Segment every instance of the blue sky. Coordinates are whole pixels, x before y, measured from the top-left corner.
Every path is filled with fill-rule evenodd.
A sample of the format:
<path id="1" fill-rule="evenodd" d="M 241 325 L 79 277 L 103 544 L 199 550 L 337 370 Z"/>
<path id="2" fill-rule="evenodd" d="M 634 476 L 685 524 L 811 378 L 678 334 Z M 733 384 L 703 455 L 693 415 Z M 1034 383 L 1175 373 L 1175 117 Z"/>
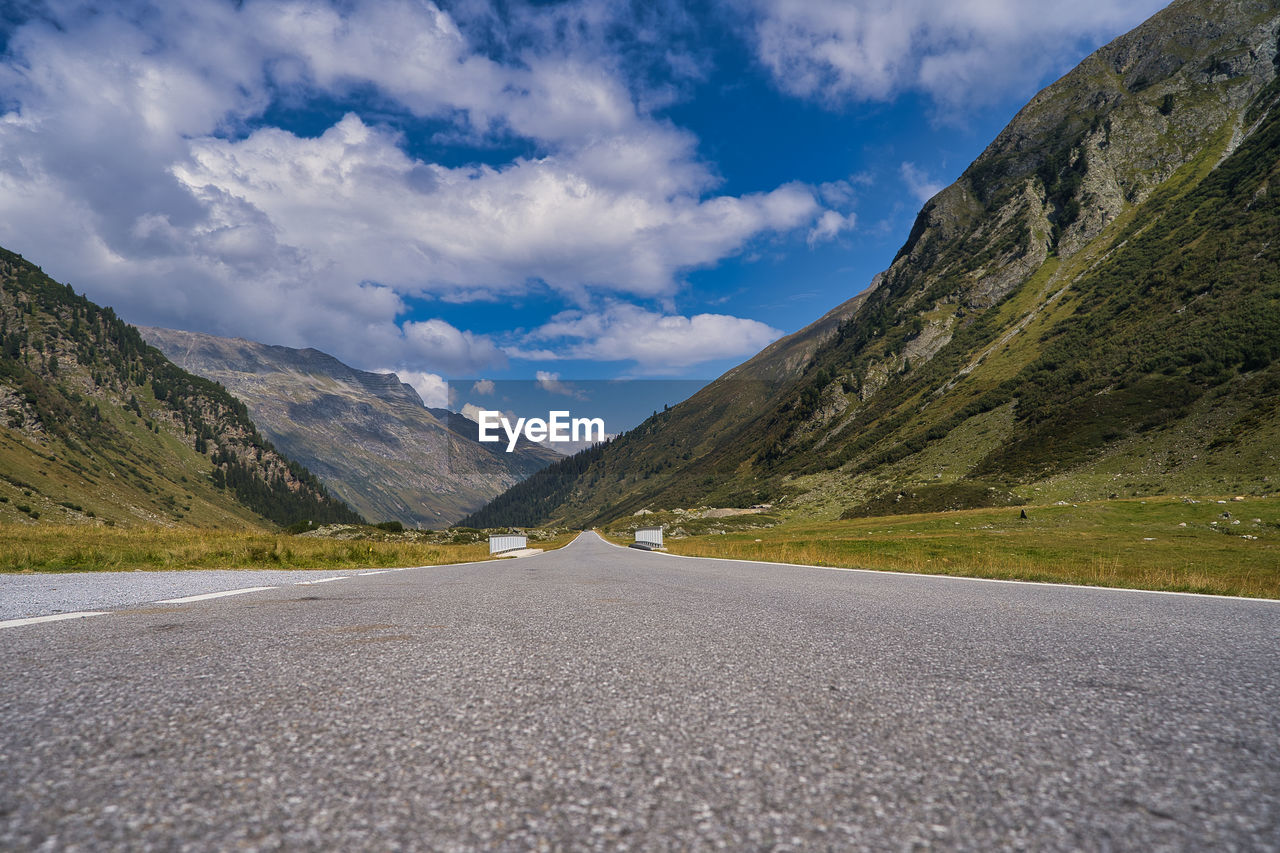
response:
<path id="1" fill-rule="evenodd" d="M 360 368 L 397 371 L 437 404 L 448 377 L 712 378 L 861 290 L 893 258 L 923 200 L 960 174 L 1028 98 L 1098 46 L 1141 22 L 1162 4 L 1148 0 L 1080 0 L 1072 5 L 1008 0 L 718 0 L 677 3 L 374 0 L 112 3 L 26 0 L 0 13 L 0 242 L 133 321 L 322 349 Z"/>

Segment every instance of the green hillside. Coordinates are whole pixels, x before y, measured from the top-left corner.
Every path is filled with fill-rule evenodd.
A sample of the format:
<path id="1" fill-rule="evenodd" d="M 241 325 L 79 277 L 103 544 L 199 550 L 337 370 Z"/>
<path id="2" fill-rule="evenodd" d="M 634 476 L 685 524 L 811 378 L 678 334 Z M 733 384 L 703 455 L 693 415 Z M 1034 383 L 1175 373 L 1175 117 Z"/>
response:
<path id="1" fill-rule="evenodd" d="M 138 330 L 54 280 L 19 255 L 0 248 L 0 523 L 174 524 L 217 527 L 287 525 L 298 521 L 355 522 L 360 517 L 329 494 L 306 469 L 280 455 L 257 431 L 242 404 L 219 385 L 184 372 L 143 341 Z"/>
<path id="2" fill-rule="evenodd" d="M 958 181 L 926 204 L 893 264 L 868 289 L 819 323 L 778 344 L 580 463 L 552 465 L 469 518 L 470 524 L 596 523 L 640 510 L 769 502 L 814 517 L 849 517 L 982 506 L 1176 493 L 1268 493 L 1280 474 L 1280 160 L 1280 85 L 1276 82 L 1280 11 L 1275 4 L 1179 2 L 1099 51 L 1031 101 Z"/>

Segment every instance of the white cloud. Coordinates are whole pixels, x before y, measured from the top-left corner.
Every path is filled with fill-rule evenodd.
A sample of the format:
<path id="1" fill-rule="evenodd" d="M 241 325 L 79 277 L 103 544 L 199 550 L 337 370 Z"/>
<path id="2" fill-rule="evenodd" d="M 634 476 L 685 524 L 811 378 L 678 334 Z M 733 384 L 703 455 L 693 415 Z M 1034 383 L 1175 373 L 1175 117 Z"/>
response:
<path id="1" fill-rule="evenodd" d="M 1003 97 L 1026 95 L 1047 73 L 1065 71 L 1085 42 L 1099 43 L 1131 28 L 1164 6 L 1166 0 L 1083 0 L 1071 4 L 1009 0 L 814 0 L 726 0 L 732 9 L 747 11 L 749 38 L 761 63 L 770 71 L 779 87 L 791 94 L 834 102 L 850 100 L 888 100 L 909 89 L 926 93 L 947 112 L 991 103 Z"/>
<path id="2" fill-rule="evenodd" d="M 833 240 L 842 232 L 853 229 L 856 225 L 856 214 L 852 213 L 843 215 L 833 210 L 827 210 L 819 217 L 818 221 L 808 234 L 807 239 L 808 244 L 811 248 L 818 243 Z"/>
<path id="3" fill-rule="evenodd" d="M 244 4 L 122 2 L 96 8 L 69 0 L 13 32 L 0 68 L 0 226 L 5 243 L 134 321 L 320 347 L 358 366 L 396 364 L 427 372 L 472 373 L 502 361 L 492 341 L 437 320 L 403 324 L 408 298 L 489 299 L 543 285 L 581 304 L 598 294 L 670 298 L 687 270 L 713 265 L 764 236 L 810 228 L 822 211 L 811 189 L 796 183 L 742 196 L 715 196 L 715 174 L 699 157 L 693 135 L 645 114 L 610 58 L 578 46 L 493 59 L 474 47 L 449 14 L 429 2 L 358 0 L 336 4 L 282 0 L 245 0 Z M 350 114 L 314 138 L 271 127 L 251 128 L 273 101 L 305 105 L 313 95 L 340 97 L 372 88 L 396 110 L 435 121 L 478 142 L 524 140 L 535 154 L 492 165 L 447 166 L 410 156 L 397 132 Z M 574 14 L 602 30 L 612 26 L 602 4 L 584 3 Z"/>
<path id="4" fill-rule="evenodd" d="M 474 366 L 488 366 L 505 364 L 505 358 L 489 337 L 459 330 L 443 320 L 433 320 L 405 322 L 402 327 L 405 353 L 439 366 L 445 371 L 457 374 L 466 372 Z"/>
<path id="5" fill-rule="evenodd" d="M 706 361 L 751 355 L 781 336 L 782 332 L 758 321 L 721 314 L 699 314 L 691 317 L 654 313 L 631 304 L 615 303 L 601 311 L 588 312 L 576 311 L 563 312 L 529 334 L 521 347 L 511 347 L 506 350 L 511 357 L 549 359 L 559 358 L 610 361 L 635 360 L 643 372 L 657 372 L 688 367 Z"/>
<path id="6" fill-rule="evenodd" d="M 491 380 L 483 379 L 475 382 L 472 387 L 472 392 L 482 395 L 492 395 L 495 390 L 495 383 Z"/>
<path id="7" fill-rule="evenodd" d="M 922 204 L 930 199 L 945 188 L 946 184 L 941 181 L 932 179 L 921 169 L 913 163 L 903 162 L 900 168 L 901 177 L 912 197 L 918 202 Z"/>
<path id="8" fill-rule="evenodd" d="M 400 381 L 411 386 L 418 394 L 426 407 L 437 408 L 447 407 L 449 399 L 448 384 L 440 375 L 418 371 L 399 369 L 401 370 L 381 370 L 375 372 L 395 374 Z"/>
<path id="9" fill-rule="evenodd" d="M 538 387 L 550 393 L 582 399 L 586 399 L 585 395 L 578 389 L 560 380 L 560 373 L 538 370 L 535 375 Z"/>
<path id="10" fill-rule="evenodd" d="M 309 258 L 325 258 L 328 272 L 344 282 L 370 276 L 403 292 L 523 290 L 531 278 L 569 295 L 591 288 L 651 296 L 671 293 L 679 270 L 712 264 L 763 232 L 790 230 L 810 222 L 819 209 L 811 191 L 793 183 L 765 193 L 702 199 L 695 193 L 710 180 L 690 159 L 692 140 L 677 133 L 591 143 L 571 153 L 515 161 L 501 169 L 487 166 L 444 168 L 405 156 L 395 135 L 348 115 L 318 138 L 304 139 L 278 129 L 261 130 L 242 140 L 205 139 L 193 145 L 193 163 L 175 168 L 175 175 L 225 219 L 246 203 L 273 225 L 276 238 Z"/>

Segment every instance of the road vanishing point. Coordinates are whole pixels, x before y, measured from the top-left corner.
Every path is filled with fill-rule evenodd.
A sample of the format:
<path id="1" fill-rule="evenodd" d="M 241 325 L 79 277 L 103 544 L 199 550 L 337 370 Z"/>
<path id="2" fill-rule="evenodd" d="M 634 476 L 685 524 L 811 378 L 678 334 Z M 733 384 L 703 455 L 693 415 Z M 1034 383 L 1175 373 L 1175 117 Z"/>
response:
<path id="1" fill-rule="evenodd" d="M 561 550 L 520 559 L 352 575 L 331 582 L 271 587 L 230 596 L 126 607 L 93 616 L 0 629 L 0 849 L 644 850 L 1280 850 L 1280 603 L 685 558 L 618 548 L 589 532 Z"/>

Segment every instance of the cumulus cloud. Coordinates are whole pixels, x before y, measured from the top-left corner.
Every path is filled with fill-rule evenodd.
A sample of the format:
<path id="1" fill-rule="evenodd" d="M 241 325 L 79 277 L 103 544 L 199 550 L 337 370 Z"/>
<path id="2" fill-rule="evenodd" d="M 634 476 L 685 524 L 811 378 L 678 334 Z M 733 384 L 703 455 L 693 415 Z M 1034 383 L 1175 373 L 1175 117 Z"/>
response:
<path id="1" fill-rule="evenodd" d="M 582 391 L 560 380 L 560 373 L 538 370 L 535 375 L 538 387 L 550 393 L 582 399 L 587 399 Z"/>
<path id="2" fill-rule="evenodd" d="M 439 408 L 447 407 L 449 400 L 449 391 L 447 382 L 439 375 L 418 371 L 401 369 L 396 371 L 388 370 L 381 370 L 375 372 L 395 374 L 400 381 L 411 386 L 418 394 L 426 407 Z"/>
<path id="3" fill-rule="evenodd" d="M 811 191 L 791 183 L 769 192 L 733 197 L 699 198 L 695 192 L 708 182 L 700 167 L 691 166 L 692 142 L 682 134 L 659 134 L 647 139 L 614 139 L 586 145 L 572 153 L 517 160 L 501 168 L 474 166 L 448 168 L 415 160 L 403 153 L 398 136 L 349 114 L 318 138 L 304 139 L 279 129 L 263 129 L 242 140 L 205 139 L 193 144 L 193 161 L 173 173 L 208 205 L 229 219 L 246 202 L 274 225 L 275 238 L 311 258 L 326 257 L 329 271 L 345 281 L 370 273 L 402 292 L 523 290 L 531 278 L 569 294 L 587 287 L 650 296 L 671 293 L 678 270 L 707 265 L 737 250 L 758 233 L 793 229 L 809 222 L 820 209 Z"/>
<path id="4" fill-rule="evenodd" d="M 472 387 L 472 392 L 481 395 L 492 395 L 495 390 L 495 383 L 491 380 L 483 379 L 475 382 Z"/>
<path id="5" fill-rule="evenodd" d="M 686 270 L 714 265 L 762 236 L 811 229 L 823 209 L 812 189 L 795 183 L 741 196 L 716 195 L 714 172 L 698 158 L 696 137 L 638 108 L 639 96 L 606 56 L 571 45 L 561 52 L 525 49 L 485 54 L 436 4 L 403 0 L 357 0 L 335 4 L 286 0 L 246 0 L 242 3 L 157 3 L 141 0 L 99 6 L 64 0 L 13 32 L 0 62 L 0 224 L 5 242 L 135 321 L 323 348 L 359 366 L 395 364 L 429 372 L 471 373 L 503 361 L 492 341 L 438 320 L 404 323 L 409 298 L 468 300 L 545 287 L 583 305 L 597 294 L 670 298 Z M 490 165 L 444 165 L 406 153 L 407 142 L 396 130 L 353 113 L 313 136 L 262 125 L 268 108 L 371 91 L 390 112 L 425 119 L 479 143 L 521 140 L 529 154 Z"/>
<path id="6" fill-rule="evenodd" d="M 833 240 L 843 231 L 852 230 L 856 225 L 856 214 L 852 213 L 843 215 L 833 210 L 826 210 L 819 218 L 817 223 L 809 232 L 807 238 L 808 245 L 812 247 L 818 243 Z"/>
<path id="7" fill-rule="evenodd" d="M 1133 27 L 1165 5 L 1165 0 L 1082 0 L 1073 4 L 1029 2 L 1022 0 L 866 0 L 854 4 L 845 0 L 726 0 L 732 8 L 747 12 L 749 37 L 758 58 L 784 92 L 831 102 L 851 100 L 887 100 L 907 90 L 925 92 L 946 111 L 987 104 L 1011 95 L 1024 96 L 1049 72 L 1062 71 L 1084 42 L 1096 42 Z"/>
<path id="8" fill-rule="evenodd" d="M 459 330 L 443 320 L 434 319 L 426 321 L 413 321 L 404 323 L 402 327 L 406 351 L 422 359 L 429 359 L 447 372 L 460 373 L 475 365 L 488 366 L 505 364 L 505 358 L 490 338 Z"/>
<path id="9" fill-rule="evenodd" d="M 706 313 L 690 316 L 660 314 L 628 303 L 616 303 L 596 312 L 569 311 L 561 313 L 528 335 L 522 346 L 507 348 L 508 353 L 514 357 L 589 359 L 604 361 L 635 361 L 645 370 L 656 372 L 685 368 L 706 361 L 751 355 L 781 336 L 782 332 L 758 321 L 727 315 Z"/>
<path id="10" fill-rule="evenodd" d="M 901 177 L 911 195 L 917 202 L 922 203 L 926 202 L 943 189 L 946 185 L 941 181 L 930 178 L 921 168 L 910 162 L 902 162 L 900 169 Z"/>
<path id="11" fill-rule="evenodd" d="M 480 419 L 480 413 L 486 410 L 469 402 L 463 405 L 460 411 L 461 414 L 468 419 L 478 423 Z"/>

